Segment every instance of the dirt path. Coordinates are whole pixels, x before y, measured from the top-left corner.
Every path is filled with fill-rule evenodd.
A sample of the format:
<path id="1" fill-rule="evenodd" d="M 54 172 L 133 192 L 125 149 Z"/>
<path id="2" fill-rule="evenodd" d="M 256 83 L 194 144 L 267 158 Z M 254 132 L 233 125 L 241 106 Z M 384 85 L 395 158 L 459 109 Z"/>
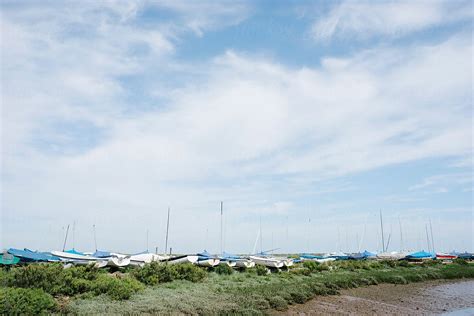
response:
<path id="1" fill-rule="evenodd" d="M 379 315 L 425 315 L 440 314 L 461 309 L 474 308 L 474 280 L 453 282 L 437 281 L 400 285 L 386 284 L 340 291 L 342 295 L 318 297 L 304 304 L 292 306 L 285 312 L 276 312 L 275 315 Z"/>

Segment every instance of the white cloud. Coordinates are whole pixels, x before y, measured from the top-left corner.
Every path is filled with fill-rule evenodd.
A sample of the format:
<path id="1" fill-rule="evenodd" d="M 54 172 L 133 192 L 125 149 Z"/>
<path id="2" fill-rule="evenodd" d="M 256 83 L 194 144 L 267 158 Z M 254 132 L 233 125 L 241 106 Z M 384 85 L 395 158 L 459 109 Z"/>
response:
<path id="1" fill-rule="evenodd" d="M 415 46 L 402 49 L 378 48 L 340 59 L 328 56 L 319 67 L 290 68 L 266 58 L 230 51 L 203 65 L 183 65 L 173 59 L 175 34 L 166 29 L 143 30 L 128 23 L 140 9 L 126 7 L 111 15 L 86 15 L 83 21 L 74 14 L 46 13 L 35 26 L 29 26 L 30 19 L 4 18 L 2 23 L 9 31 L 2 41 L 2 51 L 9 62 L 4 69 L 7 82 L 3 87 L 2 140 L 2 233 L 16 238 L 8 241 L 12 246 L 32 243 L 31 247 L 54 247 L 61 235 L 61 226 L 76 219 L 82 232 L 80 246 L 89 247 L 91 224 L 97 224 L 102 234 L 128 236 L 121 240 L 107 240 L 102 247 L 133 251 L 140 247 L 144 228 L 150 228 L 154 242 L 161 243 L 166 207 L 172 205 L 172 243 L 185 251 L 207 247 L 202 231 L 203 227 L 210 227 L 210 235 L 215 234 L 219 200 L 225 200 L 229 243 L 236 251 L 252 247 L 257 229 L 253 216 L 264 213 L 265 231 L 281 232 L 281 227 L 270 223 L 282 216 L 303 211 L 294 201 L 298 196 L 350 190 L 350 183 L 334 184 L 323 181 L 331 177 L 424 158 L 452 156 L 463 157 L 471 153 L 471 121 L 468 116 L 472 94 L 471 41 L 464 33 L 433 46 Z M 136 98 L 126 99 L 132 90 L 121 77 L 134 76 L 147 78 L 143 93 L 167 90 L 168 75 L 175 70 L 199 74 L 199 79 L 182 85 L 172 85 L 173 91 L 166 94 L 166 104 L 135 112 Z M 58 121 L 72 127 L 78 120 L 98 127 L 103 134 L 97 142 L 78 151 L 62 151 L 55 138 L 64 139 L 63 130 L 49 129 Z M 93 29 L 92 37 L 60 36 L 73 23 Z M 36 231 L 51 232 L 44 240 L 32 240 L 31 228 L 34 224 Z M 130 52 L 137 42 L 151 49 L 144 56 Z M 301 237 L 307 228 L 293 222 L 292 237 Z M 327 226 L 315 235 L 323 241 L 334 227 Z M 253 232 L 239 239 L 229 237 L 242 231 Z M 308 186 L 319 180 L 318 189 L 308 192 Z M 193 31 L 201 31 L 210 25 L 206 22 Z M 49 145 L 58 145 L 59 151 L 46 150 Z M 164 102 L 149 97 L 149 103 Z M 38 136 L 44 143 L 34 144 Z"/>
<path id="2" fill-rule="evenodd" d="M 333 8 L 328 15 L 320 17 L 312 26 L 312 33 L 317 40 L 327 40 L 333 38 L 346 38 L 367 39 L 377 36 L 384 36 L 397 37 L 441 25 L 464 20 L 467 21 L 472 18 L 472 11 L 471 2 L 467 1 L 445 1 L 438 0 L 434 1 L 380 1 L 376 2 L 358 1 L 345 1 Z"/>

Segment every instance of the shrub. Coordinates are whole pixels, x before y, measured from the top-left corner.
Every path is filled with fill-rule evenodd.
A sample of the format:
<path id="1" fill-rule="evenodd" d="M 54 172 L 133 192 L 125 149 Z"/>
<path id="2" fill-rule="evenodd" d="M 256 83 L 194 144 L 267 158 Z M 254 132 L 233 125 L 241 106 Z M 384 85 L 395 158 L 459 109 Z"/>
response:
<path id="1" fill-rule="evenodd" d="M 260 265 L 255 265 L 255 270 L 256 274 L 261 276 L 263 275 L 267 275 L 269 272 L 268 268 L 264 267 L 266 266 Z"/>
<path id="2" fill-rule="evenodd" d="M 318 271 L 317 270 L 317 269 L 320 264 L 318 262 L 314 261 L 304 261 L 303 263 L 303 267 L 307 269 L 312 272 Z"/>
<path id="3" fill-rule="evenodd" d="M 187 280 L 193 282 L 198 282 L 203 280 L 207 275 L 206 271 L 203 269 L 190 263 L 185 263 L 187 264 L 179 264 L 174 266 L 175 271 L 176 269 L 177 274 L 177 278 L 180 279 Z"/>
<path id="4" fill-rule="evenodd" d="M 229 265 L 225 264 L 221 264 L 216 267 L 215 267 L 214 271 L 219 274 L 224 275 L 229 275 L 233 273 L 234 272 L 232 268 Z"/>
<path id="5" fill-rule="evenodd" d="M 52 295 L 61 294 L 63 283 L 63 267 L 59 264 L 29 264 L 29 265 L 17 267 L 11 269 L 11 276 L 8 280 L 8 286 L 27 288 L 39 288 Z"/>
<path id="6" fill-rule="evenodd" d="M 149 285 L 154 285 L 161 283 L 170 282 L 177 279 L 187 280 L 193 282 L 198 282 L 202 280 L 207 276 L 206 272 L 202 269 L 189 263 L 190 264 L 169 265 L 157 262 L 153 262 L 148 264 L 141 268 L 135 270 L 131 273 L 137 280 L 144 284 Z"/>
<path id="7" fill-rule="evenodd" d="M 270 305 L 270 307 L 276 310 L 281 311 L 286 310 L 288 306 L 288 304 L 286 300 L 280 296 L 276 295 L 278 296 L 273 296 L 267 299 Z"/>
<path id="8" fill-rule="evenodd" d="M 311 270 L 310 270 L 306 268 L 300 268 L 296 269 L 291 269 L 290 272 L 292 274 L 308 276 L 312 275 L 311 274 Z"/>
<path id="9" fill-rule="evenodd" d="M 2 288 L 0 290 L 0 315 L 37 315 L 55 311 L 57 307 L 55 302 L 52 296 L 39 289 L 9 288 Z"/>
<path id="10" fill-rule="evenodd" d="M 468 264 L 467 260 L 461 258 L 457 258 L 453 260 L 454 263 L 460 265 L 468 265 Z"/>
<path id="11" fill-rule="evenodd" d="M 175 270 L 172 265 L 169 265 L 156 262 L 151 263 L 146 265 L 140 269 L 138 269 L 133 272 L 133 276 L 139 281 L 147 285 L 155 285 L 159 283 L 170 282 L 177 278 L 177 274 Z"/>
<path id="12" fill-rule="evenodd" d="M 136 280 L 130 277 L 120 278 L 104 274 L 100 276 L 93 284 L 93 291 L 96 295 L 105 294 L 109 295 L 112 299 L 119 300 L 129 299 L 132 295 L 143 288 L 143 285 Z"/>

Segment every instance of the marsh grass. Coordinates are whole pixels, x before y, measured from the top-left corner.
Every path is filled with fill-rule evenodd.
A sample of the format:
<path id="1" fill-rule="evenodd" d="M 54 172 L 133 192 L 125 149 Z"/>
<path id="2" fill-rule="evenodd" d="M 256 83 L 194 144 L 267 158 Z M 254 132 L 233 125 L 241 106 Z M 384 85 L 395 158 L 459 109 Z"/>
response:
<path id="1" fill-rule="evenodd" d="M 271 273 L 264 267 L 259 266 L 239 273 L 222 272 L 216 269 L 207 271 L 199 267 L 190 265 L 168 266 L 153 264 L 126 273 L 112 274 L 89 267 L 75 267 L 63 270 L 59 265 L 31 265 L 0 270 L 0 278 L 4 299 L 8 290 L 20 301 L 30 302 L 32 310 L 52 311 L 59 306 L 60 312 L 78 314 L 137 314 L 141 313 L 164 314 L 176 313 L 195 314 L 261 314 L 271 309 L 284 311 L 289 305 L 303 303 L 318 295 L 330 295 L 337 294 L 339 290 L 383 283 L 402 284 L 438 279 L 474 278 L 474 265 L 464 263 L 445 265 L 434 263 L 413 265 L 402 262 L 380 261 L 343 261 L 326 264 L 307 263 L 297 264 L 287 271 Z M 69 297 L 66 304 L 50 304 L 53 295 L 59 303 L 64 296 Z M 21 305 L 17 311 L 19 314 L 26 307 Z"/>
<path id="2" fill-rule="evenodd" d="M 309 266 L 297 265 L 288 272 L 275 273 L 262 275 L 252 272 L 234 273 L 230 275 L 220 275 L 214 272 L 208 274 L 207 278 L 202 283 L 194 283 L 183 280 L 175 281 L 150 287 L 134 296 L 128 301 L 116 302 L 107 297 L 73 301 L 69 306 L 69 311 L 78 314 L 99 313 L 104 312 L 125 314 L 148 313 L 160 313 L 165 314 L 174 313 L 197 314 L 265 314 L 269 309 L 284 310 L 290 305 L 303 303 L 318 295 L 336 295 L 340 290 L 383 283 L 402 284 L 437 279 L 474 278 L 474 265 L 461 265 L 405 266 L 400 262 L 394 266 L 381 262 L 367 262 L 362 264 L 342 263 L 332 263 L 333 270 L 316 271 L 304 274 L 292 272 L 305 269 Z"/>

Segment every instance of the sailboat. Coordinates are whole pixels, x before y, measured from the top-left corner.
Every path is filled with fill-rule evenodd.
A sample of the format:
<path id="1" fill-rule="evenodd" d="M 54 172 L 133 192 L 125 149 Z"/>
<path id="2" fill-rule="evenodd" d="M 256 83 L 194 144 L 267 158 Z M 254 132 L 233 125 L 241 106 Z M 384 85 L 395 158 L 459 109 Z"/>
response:
<path id="1" fill-rule="evenodd" d="M 131 264 L 134 265 L 142 265 L 153 262 L 158 262 L 166 260 L 170 258 L 170 256 L 166 255 L 160 255 L 152 253 L 145 251 L 145 252 L 134 254 L 130 256 Z"/>
<path id="2" fill-rule="evenodd" d="M 220 257 L 221 263 L 224 262 L 228 264 L 229 266 L 239 268 L 251 268 L 255 266 L 255 262 L 252 261 L 247 258 L 231 254 L 224 252 L 222 256 Z"/>
<path id="3" fill-rule="evenodd" d="M 220 261 L 221 260 L 217 257 L 212 255 L 208 252 L 205 250 L 202 252 L 197 254 L 198 258 L 197 262 L 196 263 L 197 265 L 205 267 L 213 267 L 219 265 Z"/>
<path id="4" fill-rule="evenodd" d="M 196 255 L 180 255 L 182 256 L 177 256 L 171 257 L 168 259 L 163 260 L 162 262 L 169 264 L 184 264 L 186 263 L 197 264 L 199 257 Z"/>

